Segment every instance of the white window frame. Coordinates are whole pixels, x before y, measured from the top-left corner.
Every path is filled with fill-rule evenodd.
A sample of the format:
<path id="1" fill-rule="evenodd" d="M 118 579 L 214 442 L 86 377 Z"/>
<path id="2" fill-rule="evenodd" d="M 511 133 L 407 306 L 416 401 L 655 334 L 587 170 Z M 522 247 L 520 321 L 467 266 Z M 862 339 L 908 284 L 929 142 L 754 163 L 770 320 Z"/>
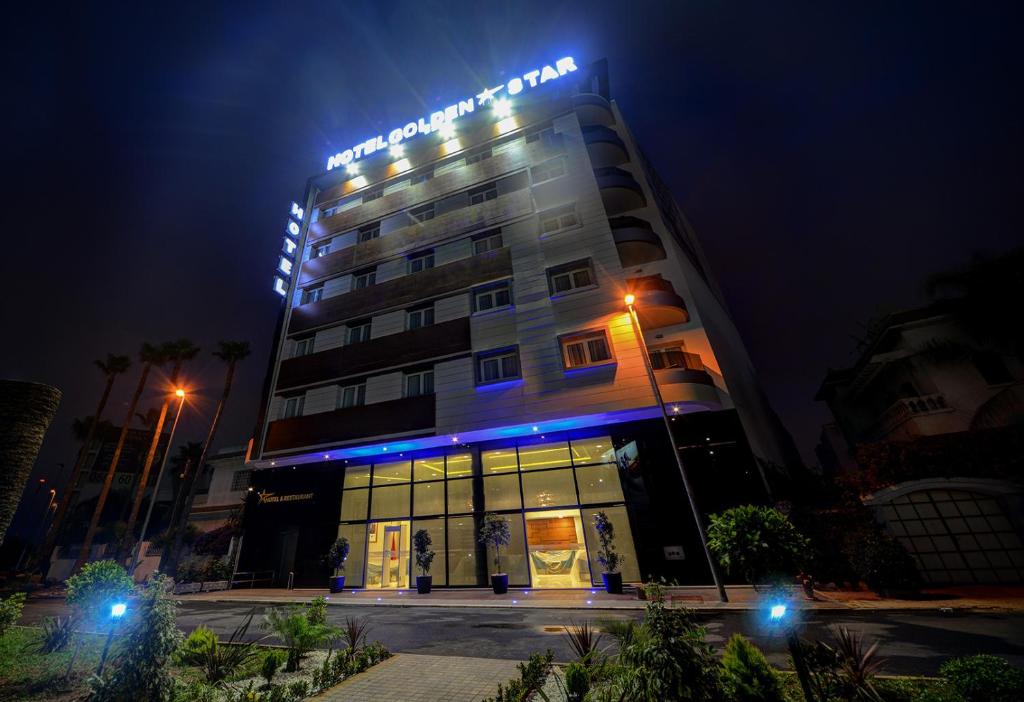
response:
<path id="1" fill-rule="evenodd" d="M 548 144 L 554 137 L 555 133 L 553 127 L 549 126 L 526 134 L 525 139 L 525 143 L 531 143 L 537 141 L 542 141 Z"/>
<path id="2" fill-rule="evenodd" d="M 472 239 L 473 245 L 473 255 L 477 255 L 502 248 L 503 242 L 502 232 L 500 230 L 486 235 L 479 235 Z M 480 248 L 481 243 L 486 244 L 486 248 Z M 494 245 L 495 240 L 498 242 Z"/>
<path id="3" fill-rule="evenodd" d="M 407 274 L 411 274 L 423 271 L 434 267 L 435 263 L 435 253 L 432 251 L 408 257 L 407 263 Z M 417 270 L 416 264 L 422 264 Z"/>
<path id="4" fill-rule="evenodd" d="M 346 337 L 346 345 L 368 342 L 371 338 L 372 326 L 372 321 L 368 321 L 347 326 Z M 357 334 L 360 338 L 354 338 Z"/>
<path id="5" fill-rule="evenodd" d="M 422 223 L 429 221 L 435 218 L 436 214 L 436 203 L 432 202 L 410 209 L 408 213 L 410 217 L 417 222 Z"/>
<path id="6" fill-rule="evenodd" d="M 550 296 L 554 297 L 571 293 L 579 290 L 590 289 L 596 287 L 595 275 L 590 259 L 586 259 L 561 266 L 557 266 L 547 270 L 547 276 Z M 562 290 L 557 289 L 556 279 L 566 279 L 569 286 Z M 578 283 L 578 277 L 580 273 L 585 273 L 587 279 L 585 283 Z"/>
<path id="7" fill-rule="evenodd" d="M 410 177 L 410 184 L 413 185 L 421 184 L 430 180 L 435 176 L 434 169 L 430 169 L 424 172 L 416 174 Z"/>
<path id="8" fill-rule="evenodd" d="M 426 370 L 403 374 L 403 397 L 414 397 L 434 394 L 435 390 L 434 381 L 434 371 L 432 368 Z M 418 389 L 416 393 L 410 393 L 410 383 L 413 378 L 417 380 Z M 430 391 L 428 393 L 425 388 L 429 378 Z"/>
<path id="9" fill-rule="evenodd" d="M 615 362 L 614 352 L 606 330 L 600 329 L 563 336 L 559 340 L 561 351 L 563 366 L 568 370 L 611 364 Z M 595 360 L 594 353 L 591 343 L 598 340 L 602 342 L 609 357 Z M 570 347 L 577 347 L 585 360 L 579 363 L 574 363 L 570 356 Z"/>
<path id="10" fill-rule="evenodd" d="M 473 290 L 473 313 L 479 313 L 490 312 L 498 310 L 511 308 L 513 305 L 513 295 L 512 286 L 510 281 L 505 281 L 481 287 Z M 508 304 L 497 305 L 497 294 L 502 291 L 508 292 Z M 480 307 L 480 298 L 491 298 L 491 307 Z"/>
<path id="11" fill-rule="evenodd" d="M 311 336 L 299 339 L 296 339 L 292 355 L 293 358 L 309 355 L 313 353 L 315 342 L 315 336 Z"/>
<path id="12" fill-rule="evenodd" d="M 476 187 L 468 191 L 470 206 L 481 204 L 498 198 L 498 192 L 497 181 L 493 182 L 484 184 Z"/>
<path id="13" fill-rule="evenodd" d="M 331 246 L 331 242 L 327 242 L 320 244 L 313 244 L 311 248 L 310 259 L 315 259 L 325 256 L 330 252 Z"/>
<path id="14" fill-rule="evenodd" d="M 383 189 L 379 189 L 368 192 L 362 196 L 362 203 L 365 204 L 373 201 L 382 197 L 383 197 Z"/>
<path id="15" fill-rule="evenodd" d="M 557 156 L 530 168 L 530 173 L 532 184 L 535 185 L 546 182 L 565 176 L 568 172 L 566 160 L 564 156 Z M 548 175 L 549 172 L 553 170 L 557 166 L 561 171 L 553 175 Z"/>
<path id="16" fill-rule="evenodd" d="M 433 305 L 415 308 L 407 311 L 406 320 L 406 329 L 411 330 L 431 326 L 435 323 L 435 309 Z"/>
<path id="17" fill-rule="evenodd" d="M 476 385 L 483 385 L 517 379 L 522 377 L 522 371 L 517 347 L 513 348 L 477 354 L 475 360 Z M 497 375 L 492 378 L 487 378 L 485 368 L 488 363 L 497 370 Z M 511 360 L 514 365 L 514 372 L 506 375 L 506 360 Z"/>
<path id="18" fill-rule="evenodd" d="M 366 393 L 366 382 L 365 382 L 340 387 L 338 395 L 337 406 L 338 409 L 357 407 L 365 405 Z M 348 397 L 352 398 L 349 400 L 345 399 Z"/>
<path id="19" fill-rule="evenodd" d="M 242 470 L 236 470 L 232 475 L 231 485 L 230 490 L 236 492 L 245 490 L 251 485 L 252 469 L 244 469 Z"/>
<path id="20" fill-rule="evenodd" d="M 465 161 L 466 165 L 471 165 L 490 158 L 493 156 L 492 150 L 488 148 L 469 155 L 466 157 Z"/>
<path id="21" fill-rule="evenodd" d="M 580 226 L 581 222 L 576 210 L 576 203 L 570 204 L 550 209 L 544 212 L 539 213 L 539 220 L 540 236 L 544 237 Z"/>
<path id="22" fill-rule="evenodd" d="M 301 395 L 284 398 L 280 415 L 280 419 L 287 419 L 302 416 L 305 396 Z"/>
<path id="23" fill-rule="evenodd" d="M 380 223 L 378 222 L 372 225 L 365 225 L 357 230 L 357 243 L 363 243 L 380 237 Z"/>
<path id="24" fill-rule="evenodd" d="M 352 279 L 351 290 L 357 290 L 366 288 L 375 284 L 376 280 L 376 269 L 375 269 L 353 274 Z"/>
<path id="25" fill-rule="evenodd" d="M 323 297 L 324 285 L 319 285 L 319 286 L 303 289 L 299 303 L 304 305 L 314 303 L 320 301 Z"/>

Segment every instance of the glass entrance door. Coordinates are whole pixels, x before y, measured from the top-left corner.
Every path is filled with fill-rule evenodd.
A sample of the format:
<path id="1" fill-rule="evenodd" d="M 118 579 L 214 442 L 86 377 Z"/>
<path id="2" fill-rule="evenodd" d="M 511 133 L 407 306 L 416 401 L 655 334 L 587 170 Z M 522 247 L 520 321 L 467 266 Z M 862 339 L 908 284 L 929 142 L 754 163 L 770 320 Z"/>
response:
<path id="1" fill-rule="evenodd" d="M 404 520 L 389 522 L 376 522 L 368 525 L 368 549 L 366 571 L 366 588 L 380 588 L 403 589 L 409 587 L 410 521 Z"/>
<path id="2" fill-rule="evenodd" d="M 589 565 L 580 510 L 554 510 L 526 513 L 526 528 L 531 579 L 534 588 L 583 588 L 591 586 Z"/>

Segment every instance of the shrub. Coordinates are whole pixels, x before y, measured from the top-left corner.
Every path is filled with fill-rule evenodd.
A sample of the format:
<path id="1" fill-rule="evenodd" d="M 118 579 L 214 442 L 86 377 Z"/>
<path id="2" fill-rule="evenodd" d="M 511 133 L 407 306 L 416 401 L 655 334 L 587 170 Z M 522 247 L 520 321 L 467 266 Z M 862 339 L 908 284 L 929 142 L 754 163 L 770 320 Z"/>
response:
<path id="1" fill-rule="evenodd" d="M 729 509 L 720 514 L 711 515 L 708 530 L 708 546 L 728 573 L 739 575 L 752 584 L 760 584 L 795 574 L 804 560 L 809 548 L 809 541 L 800 534 L 786 516 L 780 510 L 761 506 L 747 505 Z"/>
<path id="2" fill-rule="evenodd" d="M 729 699 L 738 702 L 785 702 L 785 698 L 778 675 L 758 648 L 740 634 L 734 634 L 729 640 L 724 650 L 722 661 L 722 682 L 723 688 Z"/>
<path id="3" fill-rule="evenodd" d="M 424 576 L 428 575 L 435 555 L 435 551 L 431 550 L 432 540 L 429 533 L 426 529 L 420 529 L 413 535 L 413 541 L 416 563 Z"/>
<path id="4" fill-rule="evenodd" d="M 79 573 L 68 578 L 67 585 L 66 604 L 82 618 L 105 617 L 114 602 L 125 599 L 135 591 L 135 585 L 131 577 L 121 565 L 112 560 L 106 560 L 86 564 Z"/>
<path id="5" fill-rule="evenodd" d="M 920 587 L 921 581 L 915 562 L 899 542 L 876 526 L 865 530 L 861 536 L 847 546 L 851 565 L 858 577 L 863 580 L 874 590 L 915 590 Z"/>
<path id="6" fill-rule="evenodd" d="M 203 573 L 205 581 L 216 581 L 229 580 L 233 574 L 232 564 L 226 560 L 218 557 L 207 559 Z"/>
<path id="7" fill-rule="evenodd" d="M 227 678 L 255 657 L 258 653 L 254 642 L 248 642 L 244 640 L 254 615 L 255 611 L 251 611 L 248 616 L 234 631 L 226 643 L 222 645 L 213 631 L 202 625 L 192 632 L 176 654 L 179 662 L 200 668 L 209 684 L 217 683 Z"/>
<path id="8" fill-rule="evenodd" d="M 221 699 L 215 688 L 200 680 L 194 680 L 184 681 L 179 679 L 175 679 L 174 686 L 171 699 L 175 702 L 217 702 Z"/>
<path id="9" fill-rule="evenodd" d="M 881 698 L 874 684 L 876 674 L 881 670 L 884 660 L 877 656 L 878 643 L 876 642 L 866 648 L 862 635 L 845 627 L 839 627 L 833 631 L 836 641 L 837 679 L 844 699 L 857 700 L 868 700 L 874 702 L 881 702 Z"/>
<path id="10" fill-rule="evenodd" d="M 509 544 L 511 540 L 511 533 L 509 520 L 503 516 L 491 514 L 485 514 L 478 535 L 478 542 L 495 548 L 495 563 L 496 573 L 501 574 L 500 548 Z"/>
<path id="11" fill-rule="evenodd" d="M 4 635 L 8 629 L 20 619 L 26 597 L 26 593 L 14 593 L 5 599 L 0 601 L 0 636 Z"/>
<path id="12" fill-rule="evenodd" d="M 598 560 L 608 573 L 615 573 L 624 560 L 623 556 L 615 551 L 614 544 L 615 535 L 614 526 L 607 516 L 605 512 L 601 511 L 594 515 L 594 525 L 598 535 L 600 544 L 598 555 Z"/>
<path id="13" fill-rule="evenodd" d="M 544 654 L 532 654 L 527 663 L 519 663 L 520 678 L 508 681 L 507 686 L 499 685 L 496 697 L 487 699 L 483 702 L 525 702 L 536 692 L 542 688 L 551 670 L 553 658 L 553 653 L 549 650 Z"/>
<path id="14" fill-rule="evenodd" d="M 326 611 L 327 605 L 327 599 L 323 596 L 318 596 L 313 599 L 306 608 L 306 617 L 311 624 L 326 625 L 327 621 Z"/>
<path id="15" fill-rule="evenodd" d="M 326 563 L 332 568 L 335 575 L 337 575 L 339 571 L 344 572 L 344 565 L 350 550 L 350 545 L 347 537 L 339 537 L 331 546 L 325 556 Z"/>
<path id="16" fill-rule="evenodd" d="M 583 700 L 590 688 L 590 680 L 587 667 L 582 664 L 577 662 L 573 662 L 568 665 L 564 671 L 565 685 L 567 695 L 569 702 L 578 702 Z"/>
<path id="17" fill-rule="evenodd" d="M 43 621 L 40 638 L 34 649 L 37 652 L 47 654 L 61 651 L 67 648 L 73 639 L 75 631 L 75 622 L 72 616 L 65 617 L 47 618 Z"/>
<path id="18" fill-rule="evenodd" d="M 341 637 L 348 648 L 350 657 L 353 654 L 364 644 L 370 630 L 369 623 L 367 619 L 346 618 L 341 630 Z"/>
<path id="19" fill-rule="evenodd" d="M 264 627 L 271 630 L 285 645 L 287 654 L 285 671 L 290 672 L 299 670 L 302 658 L 310 651 L 334 636 L 338 632 L 327 625 L 311 623 L 304 608 L 299 605 L 290 605 L 284 608 L 274 608 L 267 613 Z"/>
<path id="20" fill-rule="evenodd" d="M 152 702 L 164 702 L 171 699 L 175 689 L 169 670 L 169 658 L 178 647 L 182 637 L 176 625 L 176 604 L 169 594 L 174 582 L 166 576 L 158 575 L 152 579 L 140 598 L 138 612 L 124 638 L 120 653 L 116 658 L 117 668 L 103 678 L 96 676 L 90 678 L 91 694 L 89 698 L 92 702 L 133 702 L 137 700 Z"/>
<path id="21" fill-rule="evenodd" d="M 949 660 L 940 667 L 940 674 L 954 690 L 962 696 L 966 702 L 1012 702 L 1024 699 L 1024 670 L 1011 665 L 1004 659 L 990 655 L 977 655 Z"/>
<path id="22" fill-rule="evenodd" d="M 582 664 L 588 667 L 600 654 L 599 645 L 603 636 L 586 621 L 578 625 L 571 621 L 569 626 L 563 627 L 566 637 L 572 649 Z"/>
<path id="23" fill-rule="evenodd" d="M 195 538 L 193 545 L 193 551 L 197 554 L 207 556 L 214 556 L 219 558 L 225 556 L 230 549 L 231 540 L 237 534 L 237 529 L 230 525 L 226 525 L 210 531 L 198 534 Z"/>
<path id="24" fill-rule="evenodd" d="M 260 674 L 266 682 L 266 686 L 269 688 L 275 675 L 282 664 L 285 660 L 285 654 L 279 650 L 273 649 L 268 651 L 263 658 L 260 668 Z"/>

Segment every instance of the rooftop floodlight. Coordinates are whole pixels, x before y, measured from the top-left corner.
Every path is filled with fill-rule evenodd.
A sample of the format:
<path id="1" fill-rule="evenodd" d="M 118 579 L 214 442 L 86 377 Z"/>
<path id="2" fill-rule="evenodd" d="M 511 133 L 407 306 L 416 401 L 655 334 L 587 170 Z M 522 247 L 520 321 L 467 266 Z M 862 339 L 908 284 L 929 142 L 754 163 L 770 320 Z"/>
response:
<path id="1" fill-rule="evenodd" d="M 631 293 L 624 296 L 624 301 L 627 306 L 632 306 L 635 302 L 635 295 Z"/>
<path id="2" fill-rule="evenodd" d="M 776 604 L 771 606 L 770 611 L 770 618 L 772 622 L 777 623 L 781 621 L 785 617 L 787 610 L 786 604 Z"/>
<path id="3" fill-rule="evenodd" d="M 404 146 L 400 144 L 396 144 L 389 147 L 389 152 L 392 158 L 396 159 L 401 158 L 404 154 Z"/>
<path id="4" fill-rule="evenodd" d="M 453 139 L 457 133 L 454 125 L 450 123 L 443 123 L 439 129 L 439 133 L 442 140 L 449 141 Z"/>
<path id="5" fill-rule="evenodd" d="M 122 617 L 126 613 L 127 605 L 124 603 L 116 603 L 111 606 L 111 616 L 116 619 Z"/>
<path id="6" fill-rule="evenodd" d="M 359 172 L 359 167 L 356 163 L 351 163 L 346 166 L 346 170 L 347 174 L 352 175 L 357 175 Z"/>
<path id="7" fill-rule="evenodd" d="M 500 98 L 493 101 L 493 108 L 495 116 L 500 119 L 503 119 L 511 116 L 512 109 L 512 105 L 510 100 L 506 98 Z"/>

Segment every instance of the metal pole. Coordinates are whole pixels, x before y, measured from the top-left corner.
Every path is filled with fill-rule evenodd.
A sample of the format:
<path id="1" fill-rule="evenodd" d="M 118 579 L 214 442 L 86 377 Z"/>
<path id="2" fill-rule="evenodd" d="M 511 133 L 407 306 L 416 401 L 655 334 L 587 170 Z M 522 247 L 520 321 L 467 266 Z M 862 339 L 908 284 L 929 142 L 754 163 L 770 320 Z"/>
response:
<path id="1" fill-rule="evenodd" d="M 111 627 L 102 652 L 96 675 L 101 677 L 105 666 L 105 662 L 107 658 L 117 624 L 118 619 L 114 618 L 111 624 Z"/>
<path id="2" fill-rule="evenodd" d="M 675 459 L 698 531 L 701 543 L 709 566 L 714 583 L 718 591 L 721 603 L 728 602 L 728 596 L 719 575 L 718 570 L 707 544 L 707 539 L 703 521 L 700 516 L 692 487 L 672 433 L 670 419 L 665 409 L 664 403 L 648 353 L 646 345 L 634 304 L 629 304 L 628 307 L 634 332 L 640 348 L 649 380 L 669 438 L 672 453 Z"/>
<path id="3" fill-rule="evenodd" d="M 171 430 L 158 472 L 154 488 L 141 529 L 138 541 L 134 547 L 129 571 L 132 575 L 140 563 L 141 547 L 146 534 L 167 462 L 172 446 L 175 432 L 182 414 L 185 397 L 184 394 L 180 399 L 179 406 Z"/>

